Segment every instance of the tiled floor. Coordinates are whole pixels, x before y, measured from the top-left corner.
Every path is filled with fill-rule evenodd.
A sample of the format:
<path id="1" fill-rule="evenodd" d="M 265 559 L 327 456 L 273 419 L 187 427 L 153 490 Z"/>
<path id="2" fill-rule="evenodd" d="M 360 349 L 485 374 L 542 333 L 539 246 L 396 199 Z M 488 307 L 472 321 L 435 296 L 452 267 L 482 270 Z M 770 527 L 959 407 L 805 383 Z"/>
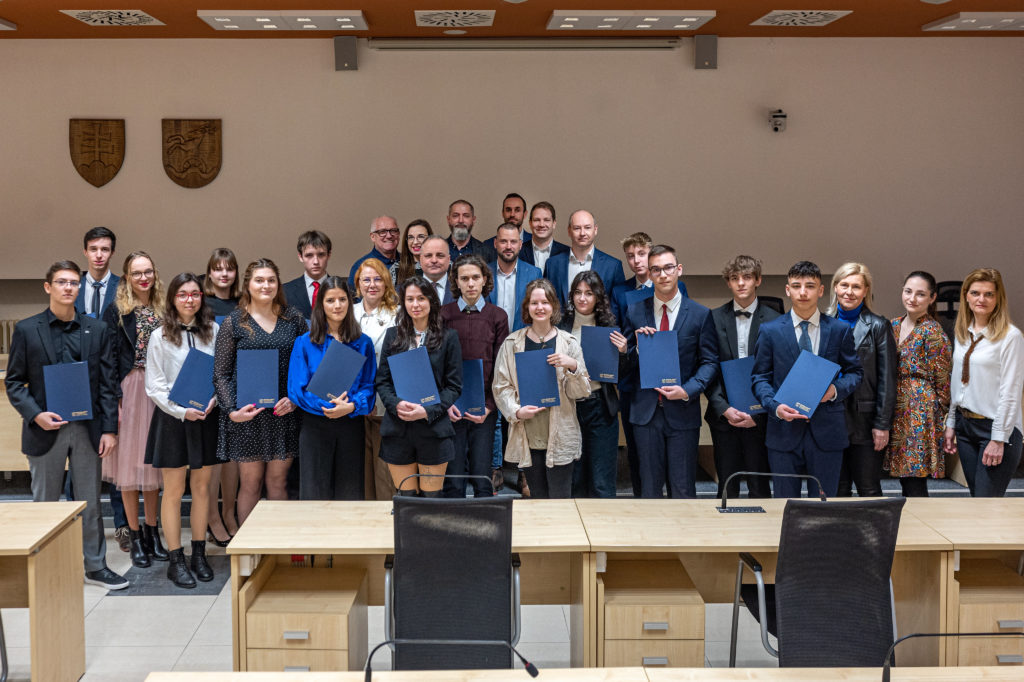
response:
<path id="1" fill-rule="evenodd" d="M 227 584 L 218 596 L 168 596 L 107 597 L 103 589 L 83 585 L 86 635 L 86 675 L 81 679 L 85 682 L 141 682 L 150 671 L 183 670 L 225 671 L 231 669 L 230 588 Z M 518 650 L 540 668 L 568 666 L 569 652 L 568 606 L 524 606 L 522 635 Z M 30 680 L 29 627 L 27 609 L 3 609 L 2 615 L 11 669 L 10 682 Z M 727 666 L 732 606 L 715 604 L 706 607 L 706 666 Z M 777 663 L 761 647 L 757 625 L 747 613 L 742 612 L 737 664 L 744 666 L 773 666 Z M 370 644 L 383 640 L 383 607 L 369 607 L 369 637 Z M 126 554 L 119 551 L 108 530 L 108 563 L 113 570 L 123 574 L 130 564 Z M 374 660 L 374 669 L 388 668 L 388 653 L 380 651 Z M 222 549 L 208 545 L 209 554 L 223 553 Z M 162 571 L 166 565 L 156 564 L 151 570 Z"/>

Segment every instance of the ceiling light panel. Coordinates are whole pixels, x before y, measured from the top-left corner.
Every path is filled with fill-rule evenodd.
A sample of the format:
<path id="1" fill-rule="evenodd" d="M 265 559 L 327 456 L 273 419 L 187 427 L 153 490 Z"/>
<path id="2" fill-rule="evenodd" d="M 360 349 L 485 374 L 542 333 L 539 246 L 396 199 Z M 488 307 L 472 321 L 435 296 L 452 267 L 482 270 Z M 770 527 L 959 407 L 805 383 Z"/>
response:
<path id="1" fill-rule="evenodd" d="M 922 31 L 943 31 L 947 32 L 966 31 L 1024 31 L 1024 12 L 962 12 L 928 24 L 922 27 Z"/>
<path id="2" fill-rule="evenodd" d="M 607 10 L 596 11 L 590 10 L 554 10 L 547 25 L 547 30 L 560 31 L 689 31 L 697 30 L 716 16 L 716 12 L 712 10 L 689 11 L 685 10 L 625 10 L 621 11 Z"/>
<path id="3" fill-rule="evenodd" d="M 146 12 L 136 9 L 73 9 L 71 10 L 60 10 L 60 12 L 91 26 L 105 27 L 163 26 L 165 24 Z"/>
<path id="4" fill-rule="evenodd" d="M 369 29 L 362 12 L 357 10 L 266 10 L 262 11 L 244 10 L 197 10 L 197 17 L 213 29 L 223 31 L 252 31 L 271 32 L 276 30 L 315 31 L 330 31 L 335 33 L 346 31 L 364 31 Z"/>
<path id="5" fill-rule="evenodd" d="M 312 11 L 286 10 L 279 13 L 290 29 L 298 30 L 357 31 L 365 31 L 369 29 L 361 11 L 322 10 Z M 316 29 L 309 29 L 312 25 Z"/>
<path id="6" fill-rule="evenodd" d="M 4 19 L 0 19 L 0 30 L 17 30 L 17 25 Z"/>
<path id="7" fill-rule="evenodd" d="M 852 11 L 840 10 L 773 10 L 750 24 L 752 26 L 795 27 L 817 27 L 824 26 L 852 13 Z"/>

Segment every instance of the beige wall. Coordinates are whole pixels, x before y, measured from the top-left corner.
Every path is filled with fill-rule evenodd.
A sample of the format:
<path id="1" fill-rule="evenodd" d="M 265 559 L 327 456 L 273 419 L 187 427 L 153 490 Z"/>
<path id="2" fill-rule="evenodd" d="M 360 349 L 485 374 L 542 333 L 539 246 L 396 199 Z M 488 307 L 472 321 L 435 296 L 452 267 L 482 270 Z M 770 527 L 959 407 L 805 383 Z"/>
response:
<path id="1" fill-rule="evenodd" d="M 230 245 L 244 261 L 263 254 L 279 260 L 287 278 L 299 274 L 293 240 L 299 231 L 317 226 L 335 239 L 334 271 L 341 272 L 368 247 L 368 220 L 380 212 L 392 213 L 402 224 L 421 216 L 441 228 L 448 201 L 463 196 L 477 205 L 477 233 L 489 234 L 499 221 L 499 201 L 507 190 L 555 203 L 563 222 L 572 208 L 590 207 L 601 221 L 600 245 L 614 253 L 616 239 L 638 228 L 677 246 L 688 274 L 712 275 L 737 251 L 761 256 L 769 273 L 783 273 L 795 259 L 815 259 L 829 272 L 845 260 L 863 260 L 876 272 L 877 309 L 895 313 L 901 274 L 912 268 L 929 268 L 941 279 L 958 279 L 974 265 L 1002 268 L 1014 300 L 1024 293 L 1024 274 L 1016 266 L 1024 250 L 1024 38 L 941 38 L 907 39 L 724 39 L 719 42 L 719 70 L 694 71 L 690 44 L 677 51 L 377 52 L 360 45 L 358 72 L 335 72 L 330 40 L 119 41 L 0 41 L 0 227 L 6 256 L 0 279 L 36 278 L 56 257 L 80 256 L 80 235 L 91 225 L 104 224 L 118 232 L 120 254 L 139 247 L 151 251 L 166 278 L 181 269 L 202 267 L 212 246 Z M 207 188 L 188 190 L 173 184 L 161 170 L 159 132 L 161 117 L 223 118 L 224 162 L 220 176 Z M 127 120 L 127 153 L 120 175 L 96 190 L 79 177 L 68 160 L 67 119 L 74 117 L 115 117 Z M 767 128 L 767 111 L 778 106 L 790 115 L 789 131 L 775 135 Z M 8 317 L 23 288 L 9 282 L 0 297 L 0 317 Z M 715 280 L 693 277 L 700 290 L 715 291 Z"/>

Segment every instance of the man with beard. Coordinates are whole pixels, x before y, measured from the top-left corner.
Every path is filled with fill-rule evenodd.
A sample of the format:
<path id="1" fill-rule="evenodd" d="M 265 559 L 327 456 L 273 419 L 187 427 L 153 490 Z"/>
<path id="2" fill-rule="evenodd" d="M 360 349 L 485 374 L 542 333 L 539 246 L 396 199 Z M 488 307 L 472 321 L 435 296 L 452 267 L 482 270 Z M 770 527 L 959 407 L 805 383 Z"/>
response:
<path id="1" fill-rule="evenodd" d="M 532 235 L 523 229 L 523 224 L 525 220 L 526 216 L 527 205 L 524 198 L 520 194 L 512 192 L 506 195 L 503 201 L 502 208 L 502 218 L 503 224 L 510 223 L 514 225 L 518 228 L 521 241 L 525 244 L 531 241 Z M 484 244 L 491 248 L 496 248 L 496 237 L 492 237 L 485 240 Z"/>
<path id="2" fill-rule="evenodd" d="M 509 330 L 516 331 L 524 326 L 520 312 L 527 284 L 535 279 L 543 277 L 540 269 L 521 260 L 519 256 L 523 244 L 520 238 L 518 226 L 511 222 L 506 222 L 499 227 L 495 239 L 497 251 L 497 259 L 488 264 L 494 278 L 494 288 L 488 297 L 488 301 L 504 310 L 508 317 Z"/>
<path id="3" fill-rule="evenodd" d="M 461 255 L 478 255 L 486 262 L 496 260 L 496 254 L 493 247 L 488 246 L 471 235 L 475 222 L 475 209 L 468 201 L 460 199 L 450 204 L 446 217 L 451 233 L 447 240 L 450 253 L 450 261 L 455 262 Z"/>

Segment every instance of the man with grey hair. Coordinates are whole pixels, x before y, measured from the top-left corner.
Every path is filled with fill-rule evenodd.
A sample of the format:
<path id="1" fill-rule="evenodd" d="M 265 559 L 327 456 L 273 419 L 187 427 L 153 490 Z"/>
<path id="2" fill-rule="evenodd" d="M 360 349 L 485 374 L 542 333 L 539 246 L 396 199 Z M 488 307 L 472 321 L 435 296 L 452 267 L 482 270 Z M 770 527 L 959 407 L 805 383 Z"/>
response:
<path id="1" fill-rule="evenodd" d="M 356 260 L 351 269 L 348 279 L 350 286 L 354 287 L 361 263 L 370 258 L 375 258 L 381 261 L 390 273 L 394 285 L 399 265 L 398 245 L 400 237 L 400 232 L 395 218 L 387 215 L 382 215 L 373 219 L 370 226 L 370 238 L 374 246 L 370 252 Z"/>
<path id="2" fill-rule="evenodd" d="M 496 260 L 497 255 L 493 246 L 489 246 L 472 236 L 472 231 L 476 221 L 474 206 L 469 202 L 461 198 L 451 203 L 446 217 L 451 233 L 447 240 L 449 248 L 451 262 L 455 262 L 460 256 L 471 254 L 479 255 L 486 263 Z"/>

